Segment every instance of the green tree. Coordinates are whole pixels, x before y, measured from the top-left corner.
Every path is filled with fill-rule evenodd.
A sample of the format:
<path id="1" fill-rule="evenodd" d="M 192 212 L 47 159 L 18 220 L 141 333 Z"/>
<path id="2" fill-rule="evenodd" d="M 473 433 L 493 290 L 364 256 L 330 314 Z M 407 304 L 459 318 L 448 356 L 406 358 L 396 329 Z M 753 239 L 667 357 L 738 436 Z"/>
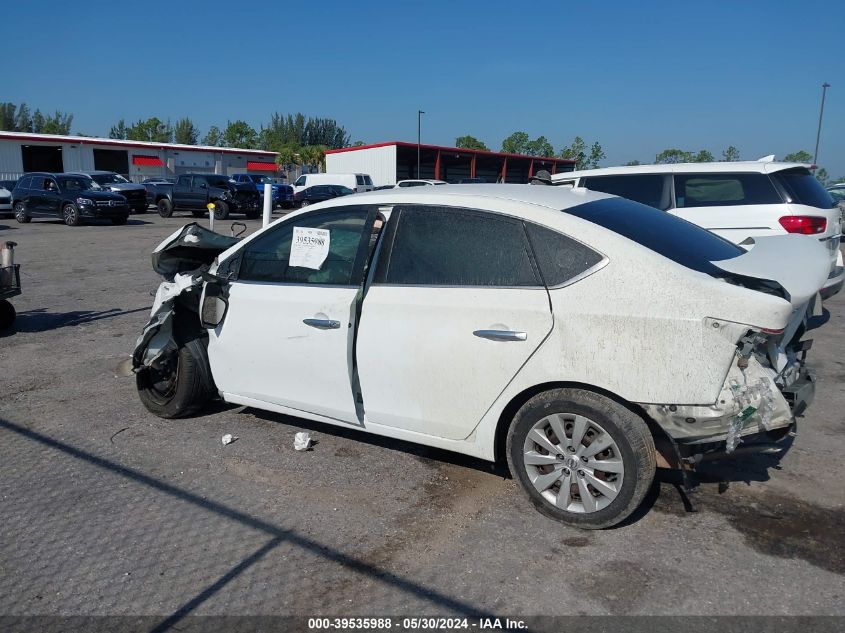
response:
<path id="1" fill-rule="evenodd" d="M 455 141 L 455 147 L 478 150 L 489 151 L 489 149 L 483 142 L 472 136 L 468 135 L 457 137 Z"/>
<path id="2" fill-rule="evenodd" d="M 203 139 L 202 142 L 203 145 L 208 146 L 217 147 L 221 145 L 222 141 L 222 135 L 220 129 L 216 126 L 212 125 Z"/>
<path id="3" fill-rule="evenodd" d="M 713 162 L 714 160 L 712 153 L 707 150 L 701 150 L 691 158 L 691 162 Z"/>
<path id="4" fill-rule="evenodd" d="M 258 134 L 252 127 L 242 120 L 229 121 L 223 133 L 222 137 L 224 145 L 229 147 L 249 149 L 257 147 Z"/>
<path id="5" fill-rule="evenodd" d="M 351 144 L 354 147 L 359 147 L 365 145 L 365 142 L 360 140 L 357 140 Z"/>
<path id="6" fill-rule="evenodd" d="M 134 140 L 167 143 L 172 142 L 173 136 L 173 129 L 169 122 L 164 122 L 156 117 L 151 117 L 145 121 L 141 120 L 126 129 L 126 138 L 130 140 Z"/>
<path id="7" fill-rule="evenodd" d="M 565 159 L 576 160 L 576 170 L 591 169 L 598 167 L 601 160 L 605 159 L 605 154 L 600 143 L 594 142 L 588 152 L 586 143 L 581 136 L 576 136 L 570 145 L 563 148 L 558 156 Z"/>
<path id="8" fill-rule="evenodd" d="M 740 161 L 740 155 L 739 151 L 736 147 L 731 145 L 727 149 L 722 152 L 723 161 L 729 162 Z"/>
<path id="9" fill-rule="evenodd" d="M 32 121 L 29 108 L 25 103 L 21 103 L 17 110 L 17 113 L 15 119 L 15 130 L 19 132 L 32 132 Z"/>
<path id="10" fill-rule="evenodd" d="M 127 139 L 127 127 L 125 123 L 124 119 L 120 119 L 116 125 L 112 126 L 109 132 L 109 138 L 114 139 Z"/>
<path id="11" fill-rule="evenodd" d="M 520 131 L 516 131 L 502 141 L 501 151 L 508 153 L 524 154 L 529 141 L 529 136 L 524 132 Z"/>
<path id="12" fill-rule="evenodd" d="M 783 162 L 808 163 L 812 163 L 813 157 L 809 152 L 802 150 L 801 150 L 787 154 L 783 157 Z"/>
<path id="13" fill-rule="evenodd" d="M 175 143 L 190 145 L 196 145 L 199 138 L 199 130 L 193 123 L 190 118 L 186 117 L 177 121 L 174 130 Z"/>
<path id="14" fill-rule="evenodd" d="M 692 154 L 686 151 L 674 148 L 666 149 L 655 156 L 655 163 L 662 164 L 672 164 L 677 163 L 692 162 Z"/>
<path id="15" fill-rule="evenodd" d="M 636 166 L 641 164 L 639 160 L 632 160 L 625 163 L 625 166 Z"/>
<path id="16" fill-rule="evenodd" d="M 4 102 L 0 104 L 0 130 L 5 131 L 15 131 L 15 124 L 17 105 L 10 102 Z"/>
<path id="17" fill-rule="evenodd" d="M 57 110 L 53 115 L 42 115 L 38 109 L 33 116 L 33 128 L 40 125 L 40 132 L 47 134 L 66 135 L 70 134 L 73 117 L 73 114 L 65 114 Z"/>
<path id="18" fill-rule="evenodd" d="M 551 143 L 547 140 L 545 136 L 539 136 L 539 137 L 527 143 L 525 148 L 525 152 L 527 155 L 539 157 L 549 157 L 554 156 L 554 149 Z"/>

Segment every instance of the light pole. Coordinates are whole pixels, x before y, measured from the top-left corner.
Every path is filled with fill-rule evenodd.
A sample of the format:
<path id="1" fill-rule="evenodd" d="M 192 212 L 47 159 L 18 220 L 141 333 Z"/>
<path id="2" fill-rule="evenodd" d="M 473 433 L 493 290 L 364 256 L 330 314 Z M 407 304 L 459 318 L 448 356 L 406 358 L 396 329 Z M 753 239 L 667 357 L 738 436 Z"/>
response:
<path id="1" fill-rule="evenodd" d="M 420 176 L 420 158 L 421 136 L 421 116 L 426 113 L 418 109 L 418 132 L 417 155 L 417 167 L 416 176 L 419 180 Z"/>
<path id="2" fill-rule="evenodd" d="M 825 82 L 821 85 L 823 90 L 822 95 L 820 111 L 815 148 L 814 156 L 813 161 L 814 166 L 818 164 L 817 162 L 818 150 L 819 146 L 820 134 L 822 123 L 826 90 L 831 85 Z"/>

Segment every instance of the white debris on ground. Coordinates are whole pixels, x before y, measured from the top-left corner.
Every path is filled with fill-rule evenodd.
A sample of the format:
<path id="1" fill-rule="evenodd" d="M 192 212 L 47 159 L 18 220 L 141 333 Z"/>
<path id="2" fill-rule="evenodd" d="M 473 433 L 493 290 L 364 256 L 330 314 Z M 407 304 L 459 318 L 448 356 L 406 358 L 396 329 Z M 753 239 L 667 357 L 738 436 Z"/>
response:
<path id="1" fill-rule="evenodd" d="M 226 434 L 222 436 L 221 441 L 224 446 L 230 444 L 234 442 L 239 438 L 230 434 Z"/>
<path id="2" fill-rule="evenodd" d="M 295 436 L 294 445 L 295 450 L 300 451 L 304 451 L 308 450 L 311 446 L 312 441 L 311 438 L 311 434 L 308 432 L 297 432 Z"/>

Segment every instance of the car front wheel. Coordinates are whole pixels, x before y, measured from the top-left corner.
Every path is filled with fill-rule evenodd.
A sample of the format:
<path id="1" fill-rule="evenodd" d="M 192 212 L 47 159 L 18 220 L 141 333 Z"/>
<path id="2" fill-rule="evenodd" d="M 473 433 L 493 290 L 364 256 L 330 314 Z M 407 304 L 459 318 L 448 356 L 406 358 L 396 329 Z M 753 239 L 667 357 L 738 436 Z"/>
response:
<path id="1" fill-rule="evenodd" d="M 603 395 L 580 389 L 562 388 L 541 393 L 529 400 L 517 413 L 510 427 L 507 439 L 507 458 L 512 475 L 518 480 L 536 508 L 545 515 L 573 526 L 588 529 L 606 528 L 621 522 L 639 507 L 652 484 L 656 466 L 656 455 L 652 436 L 642 418 L 621 404 Z"/>
<path id="2" fill-rule="evenodd" d="M 213 388 L 205 348 L 201 341 L 194 339 L 183 345 L 175 352 L 163 359 L 154 367 L 146 367 L 136 374 L 136 386 L 142 403 L 151 413 L 166 419 L 186 417 L 198 411 L 206 404 L 213 394 Z"/>
<path id="3" fill-rule="evenodd" d="M 14 206 L 14 215 L 17 222 L 22 224 L 29 223 L 31 220 L 30 216 L 26 213 L 26 208 L 23 202 L 17 202 Z"/>
<path id="4" fill-rule="evenodd" d="M 74 204 L 68 204 L 63 207 L 62 214 L 62 221 L 68 226 L 78 226 L 81 221 L 78 209 Z"/>
<path id="5" fill-rule="evenodd" d="M 158 201 L 156 205 L 158 213 L 162 218 L 170 218 L 173 214 L 173 206 L 170 200 L 166 198 L 163 198 Z"/>

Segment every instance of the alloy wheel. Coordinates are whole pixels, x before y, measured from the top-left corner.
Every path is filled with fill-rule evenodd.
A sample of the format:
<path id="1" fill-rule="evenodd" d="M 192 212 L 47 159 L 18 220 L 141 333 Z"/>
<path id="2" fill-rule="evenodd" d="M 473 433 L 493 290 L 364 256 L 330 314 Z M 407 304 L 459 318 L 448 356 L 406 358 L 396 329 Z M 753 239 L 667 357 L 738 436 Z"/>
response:
<path id="1" fill-rule="evenodd" d="M 619 495 L 624 477 L 624 465 L 619 447 L 607 431 L 594 421 L 584 416 L 567 413 L 558 413 L 544 417 L 533 426 L 526 437 L 523 448 L 524 467 L 532 485 L 544 498 L 559 509 L 576 513 L 593 513 L 606 507 Z"/>

